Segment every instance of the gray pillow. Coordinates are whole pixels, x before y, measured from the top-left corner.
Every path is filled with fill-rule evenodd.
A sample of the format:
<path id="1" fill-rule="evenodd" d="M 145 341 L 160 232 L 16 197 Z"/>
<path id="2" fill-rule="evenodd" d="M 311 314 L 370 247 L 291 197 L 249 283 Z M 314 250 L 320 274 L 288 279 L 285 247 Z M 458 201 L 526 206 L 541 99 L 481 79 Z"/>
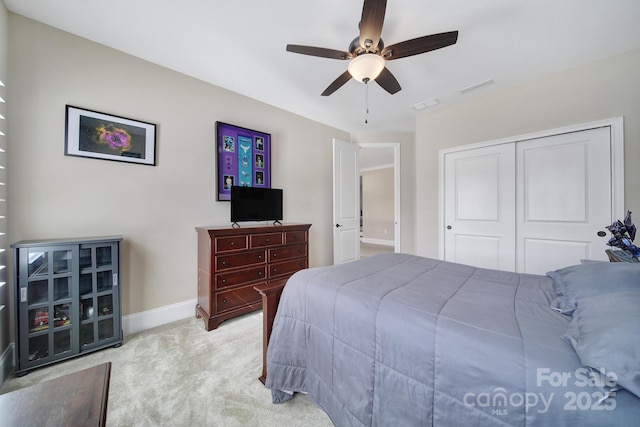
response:
<path id="1" fill-rule="evenodd" d="M 636 290 L 640 292 L 640 264 L 626 263 L 604 262 L 606 263 L 589 263 L 576 265 L 546 273 L 553 281 L 556 298 L 551 302 L 551 307 L 556 310 L 569 315 L 573 313 L 577 302 L 580 298 L 607 293 Z"/>
<path id="2" fill-rule="evenodd" d="M 615 375 L 611 385 L 618 384 L 640 398 L 640 291 L 631 291 L 597 295 L 580 299 L 569 327 L 563 338 L 570 342 L 584 366 L 599 372 L 605 377 Z"/>

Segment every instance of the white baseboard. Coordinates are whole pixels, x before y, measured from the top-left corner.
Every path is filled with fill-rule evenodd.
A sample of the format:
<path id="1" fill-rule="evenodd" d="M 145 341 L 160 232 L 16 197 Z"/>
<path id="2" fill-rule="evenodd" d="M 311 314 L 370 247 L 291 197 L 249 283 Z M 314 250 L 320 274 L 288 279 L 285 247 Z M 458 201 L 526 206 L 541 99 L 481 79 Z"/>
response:
<path id="1" fill-rule="evenodd" d="M 380 245 L 389 246 L 395 246 L 395 242 L 392 240 L 375 239 L 369 238 L 361 238 L 361 242 L 364 243 Z"/>
<path id="2" fill-rule="evenodd" d="M 0 386 L 14 369 L 14 363 L 15 359 L 14 354 L 14 344 L 12 341 L 7 347 L 0 358 Z"/>
<path id="3" fill-rule="evenodd" d="M 130 315 L 123 316 L 122 321 L 123 334 L 126 336 L 138 332 L 165 324 L 184 319 L 195 315 L 195 307 L 198 299 L 194 299 Z M 15 343 L 12 342 L 5 350 L 0 357 L 0 386 L 15 368 L 14 363 L 15 359 L 14 355 Z"/>
<path id="4" fill-rule="evenodd" d="M 124 336 L 128 335 L 165 324 L 184 319 L 195 315 L 195 307 L 198 299 L 194 299 L 146 311 L 123 316 L 122 323 Z"/>

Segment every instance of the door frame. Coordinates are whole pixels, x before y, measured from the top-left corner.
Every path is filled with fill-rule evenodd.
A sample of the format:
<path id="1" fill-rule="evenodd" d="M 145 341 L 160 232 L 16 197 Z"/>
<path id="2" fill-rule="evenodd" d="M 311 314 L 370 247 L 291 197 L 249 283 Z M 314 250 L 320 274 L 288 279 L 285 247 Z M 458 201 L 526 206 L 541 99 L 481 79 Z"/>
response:
<path id="1" fill-rule="evenodd" d="M 461 146 L 439 150 L 439 258 L 444 260 L 445 240 L 445 232 L 444 186 L 445 158 L 446 154 L 501 144 L 506 144 L 533 139 L 538 139 L 568 133 L 604 127 L 609 127 L 611 135 L 611 191 L 612 199 L 611 218 L 622 218 L 625 212 L 624 206 L 624 117 L 615 117 L 607 119 L 530 133 Z"/>
<path id="2" fill-rule="evenodd" d="M 393 149 L 394 187 L 394 252 L 399 253 L 401 252 L 401 208 L 400 179 L 401 175 L 400 170 L 400 143 L 394 142 L 388 143 L 358 143 L 357 146 L 361 149 Z"/>

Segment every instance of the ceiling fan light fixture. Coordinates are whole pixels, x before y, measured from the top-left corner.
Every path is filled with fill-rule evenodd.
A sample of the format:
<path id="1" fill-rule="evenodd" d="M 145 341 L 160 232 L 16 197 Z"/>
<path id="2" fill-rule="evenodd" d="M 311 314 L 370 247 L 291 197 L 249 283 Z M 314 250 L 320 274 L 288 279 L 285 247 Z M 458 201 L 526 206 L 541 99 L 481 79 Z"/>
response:
<path id="1" fill-rule="evenodd" d="M 375 80 L 378 85 L 387 92 L 392 95 L 400 91 L 401 87 L 396 78 L 385 65 L 387 60 L 393 60 L 421 54 L 453 45 L 458 41 L 458 31 L 452 31 L 424 36 L 385 46 L 381 37 L 386 10 L 387 0 L 363 0 L 361 20 L 358 27 L 360 32 L 351 42 L 347 51 L 319 47 L 287 44 L 286 50 L 295 53 L 319 57 L 344 60 L 349 59 L 348 70 L 344 71 L 322 92 L 321 96 L 329 96 L 353 78 L 364 83 L 366 89 L 368 81 Z"/>
<path id="2" fill-rule="evenodd" d="M 351 60 L 348 66 L 348 70 L 352 77 L 358 81 L 363 82 L 373 80 L 375 80 L 385 67 L 385 61 L 381 56 L 371 53 L 364 53 Z"/>

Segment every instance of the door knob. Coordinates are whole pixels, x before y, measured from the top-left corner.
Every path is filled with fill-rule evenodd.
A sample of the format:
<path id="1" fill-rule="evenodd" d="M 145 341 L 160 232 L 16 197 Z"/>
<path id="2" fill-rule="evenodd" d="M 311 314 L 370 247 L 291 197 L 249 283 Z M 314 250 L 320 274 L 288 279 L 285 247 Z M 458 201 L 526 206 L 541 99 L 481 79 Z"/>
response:
<path id="1" fill-rule="evenodd" d="M 337 229 L 338 228 L 342 226 L 341 224 L 337 224 L 335 225 Z"/>
<path id="2" fill-rule="evenodd" d="M 597 234 L 600 237 L 604 237 L 606 236 L 606 232 L 602 231 L 598 231 Z"/>
<path id="3" fill-rule="evenodd" d="M 447 228 L 449 230 L 453 229 L 452 228 L 452 226 L 451 225 L 447 225 L 446 229 Z"/>

